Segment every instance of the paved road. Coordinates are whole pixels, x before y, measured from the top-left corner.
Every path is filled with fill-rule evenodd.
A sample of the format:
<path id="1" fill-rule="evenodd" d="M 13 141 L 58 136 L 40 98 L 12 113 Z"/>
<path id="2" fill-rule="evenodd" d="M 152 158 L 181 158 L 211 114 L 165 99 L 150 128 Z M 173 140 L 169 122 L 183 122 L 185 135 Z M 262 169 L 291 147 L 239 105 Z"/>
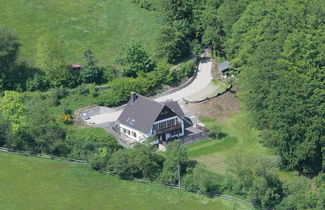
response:
<path id="1" fill-rule="evenodd" d="M 162 101 L 171 100 L 178 101 L 182 99 L 190 96 L 199 92 L 202 92 L 203 96 L 205 93 L 201 91 L 206 88 L 209 84 L 213 78 L 212 79 L 211 73 L 212 67 L 212 63 L 211 59 L 201 59 L 201 61 L 198 68 L 198 72 L 196 77 L 194 81 L 188 86 L 178 91 L 168 95 L 160 97 L 155 99 L 155 101 L 162 102 Z M 98 115 L 91 117 L 90 121 L 96 123 L 94 124 L 99 124 L 107 122 L 112 122 L 117 120 L 122 111 L 120 110 L 116 110 L 112 109 L 112 111 L 108 113 Z M 212 94 L 210 93 L 206 93 L 207 95 Z"/>

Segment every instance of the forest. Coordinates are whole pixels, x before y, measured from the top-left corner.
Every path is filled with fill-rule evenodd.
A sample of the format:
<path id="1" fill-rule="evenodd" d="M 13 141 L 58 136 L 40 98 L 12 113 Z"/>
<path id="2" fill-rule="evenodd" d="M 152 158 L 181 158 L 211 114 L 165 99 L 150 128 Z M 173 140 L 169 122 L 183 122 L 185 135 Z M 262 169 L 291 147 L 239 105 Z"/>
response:
<path id="1" fill-rule="evenodd" d="M 104 167 L 113 171 L 125 179 L 132 177 L 149 179 L 172 184 L 179 184 L 181 177 L 187 191 L 220 192 L 228 190 L 247 197 L 259 208 L 272 209 L 322 209 L 325 205 L 325 77 L 325 2 L 320 0 L 131 0 L 138 6 L 157 14 L 159 18 L 159 31 L 156 38 L 157 46 L 153 53 L 149 53 L 139 42 L 132 42 L 125 45 L 121 56 L 114 65 L 102 66 L 90 48 L 84 52 L 83 69 L 77 70 L 66 63 L 60 42 L 46 33 L 37 40 L 36 63 L 32 65 L 17 58 L 21 44 L 18 37 L 8 29 L 0 28 L 0 88 L 2 96 L 0 103 L 0 146 L 75 158 L 90 160 L 96 169 Z M 100 137 L 88 136 L 81 136 L 63 126 L 71 122 L 72 110 L 66 108 L 62 102 L 71 93 L 90 95 L 98 105 L 117 106 L 127 102 L 130 90 L 146 95 L 153 95 L 166 85 L 176 85 L 193 74 L 195 62 L 185 63 L 176 71 L 169 71 L 170 67 L 191 55 L 199 55 L 204 47 L 211 47 L 215 60 L 226 59 L 231 61 L 232 70 L 237 79 L 234 83 L 239 89 L 238 95 L 243 106 L 250 114 L 249 124 L 260 130 L 263 145 L 279 156 L 279 160 L 258 158 L 244 155 L 233 158 L 233 166 L 221 185 L 218 175 L 210 173 L 202 165 L 193 166 L 187 159 L 184 151 L 176 146 L 184 154 L 184 158 L 173 158 L 173 151 L 163 157 L 154 153 L 151 148 L 140 146 L 134 150 L 121 149 L 111 136 Z M 275 172 L 280 168 L 298 171 L 301 176 L 295 181 L 282 183 Z M 60 107 L 60 119 L 54 118 L 48 107 Z M 103 84 L 108 86 L 108 90 L 98 92 L 95 87 Z M 181 163 L 184 169 L 179 176 L 176 171 Z M 257 167 L 244 167 L 253 161 Z M 86 139 L 81 146 L 79 138 Z M 52 142 L 46 141 L 50 135 Z M 130 163 L 127 157 L 135 160 Z M 149 161 L 142 165 L 144 159 Z"/>

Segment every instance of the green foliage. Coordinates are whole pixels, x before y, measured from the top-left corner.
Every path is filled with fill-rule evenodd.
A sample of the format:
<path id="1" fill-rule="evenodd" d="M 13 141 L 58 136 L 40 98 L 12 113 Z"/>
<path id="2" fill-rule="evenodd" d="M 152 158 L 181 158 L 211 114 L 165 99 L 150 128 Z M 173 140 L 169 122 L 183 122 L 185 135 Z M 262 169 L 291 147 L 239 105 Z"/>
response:
<path id="1" fill-rule="evenodd" d="M 321 188 L 316 188 L 311 185 L 313 185 L 312 181 L 304 177 L 296 177 L 295 179 L 288 182 L 284 187 L 284 189 L 286 196 L 282 201 L 276 208 L 281 210 L 290 209 L 323 209 L 325 204 L 324 200 L 324 196 L 321 194 L 324 193 L 324 187 L 322 192 Z M 322 199 L 320 198 L 323 197 Z"/>
<path id="2" fill-rule="evenodd" d="M 4 94 L 3 98 L 1 98 L 0 105 L 0 111 L 5 120 L 8 120 L 10 124 L 10 130 L 14 133 L 16 134 L 20 132 L 27 125 L 26 110 L 24 103 L 24 98 L 22 94 L 14 91 L 5 91 Z"/>
<path id="3" fill-rule="evenodd" d="M 200 192 L 206 194 L 210 196 L 214 196 L 217 193 L 221 194 L 220 193 L 222 192 L 221 188 L 221 184 L 219 181 L 218 183 L 219 179 L 218 175 L 210 171 L 204 166 L 199 164 L 194 168 L 192 173 L 189 173 L 184 176 L 182 184 L 186 191 L 195 192 L 199 191 Z"/>
<path id="4" fill-rule="evenodd" d="M 222 132 L 221 127 L 217 126 L 219 125 L 214 125 L 210 128 L 209 129 L 209 137 L 215 139 L 219 139 L 223 138 L 225 134 Z"/>
<path id="5" fill-rule="evenodd" d="M 96 65 L 96 59 L 92 51 L 90 50 L 88 50 L 84 52 L 84 54 L 85 66 L 82 66 L 82 67 L 79 74 L 80 74 L 80 78 L 79 79 L 81 83 L 96 83 L 98 84 L 102 82 L 102 80 L 104 69 Z"/>
<path id="6" fill-rule="evenodd" d="M 187 152 L 186 148 L 182 146 L 180 141 L 179 140 L 175 140 L 174 142 L 168 144 L 167 146 L 167 150 L 165 156 L 166 158 L 163 165 L 163 171 L 162 171 L 160 179 L 162 183 L 175 184 L 177 183 L 180 184 L 181 175 L 185 168 L 183 166 L 185 165 L 187 158 Z"/>
<path id="7" fill-rule="evenodd" d="M 123 67 L 123 72 L 124 76 L 132 77 L 136 77 L 140 72 L 149 72 L 155 69 L 155 64 L 145 50 L 140 44 L 136 42 L 132 42 L 124 47 L 123 52 L 121 56 L 118 60 L 118 61 Z"/>
<path id="8" fill-rule="evenodd" d="M 14 64 L 15 64 L 18 54 L 19 50 L 19 48 L 21 45 L 16 36 L 12 33 L 6 29 L 0 27 L 0 90 L 6 87 L 6 82 L 8 75 L 12 69 Z"/>
<path id="9" fill-rule="evenodd" d="M 156 86 L 155 82 L 154 80 L 150 80 L 143 77 L 134 78 L 124 77 L 119 77 L 108 83 L 109 89 L 110 90 L 100 93 L 97 99 L 97 103 L 100 105 L 111 106 L 117 106 L 122 104 L 128 101 L 130 96 L 130 92 L 135 92 L 139 94 L 146 94 Z"/>
<path id="10" fill-rule="evenodd" d="M 272 209 L 278 204 L 279 204 L 283 196 L 282 184 L 278 177 L 278 167 L 277 169 L 278 163 L 276 159 L 264 156 L 256 156 L 239 153 L 234 155 L 230 160 L 229 158 L 230 163 L 227 172 L 227 178 L 225 182 L 225 186 L 232 191 L 245 195 L 252 200 L 254 206 L 261 208 Z"/>
<path id="11" fill-rule="evenodd" d="M 125 179 L 130 179 L 135 177 L 138 178 L 143 178 L 147 179 L 154 180 L 158 177 L 162 169 L 163 162 L 163 158 L 155 152 L 153 147 L 150 145 L 143 144 L 139 144 L 133 149 L 125 149 L 115 152 L 112 156 L 108 163 L 107 167 L 122 178 Z"/>
<path id="12" fill-rule="evenodd" d="M 183 32 L 178 30 L 176 27 L 164 25 L 160 28 L 157 38 L 158 45 L 157 50 L 157 56 L 160 58 L 167 58 L 167 62 L 174 63 L 184 56 L 188 53 L 189 45 Z"/>
<path id="13" fill-rule="evenodd" d="M 325 101 L 323 86 L 324 86 L 324 52 L 323 47 L 325 30 L 321 21 L 325 16 L 324 7 L 314 5 L 321 5 L 320 1 L 299 1 L 298 5 L 296 1 L 288 0 L 280 2 L 273 0 L 265 0 L 251 3 L 232 28 L 232 37 L 226 42 L 228 56 L 233 59 L 233 63 L 241 71 L 239 83 L 242 90 L 242 100 L 251 113 L 258 128 L 263 130 L 264 144 L 274 149 L 280 155 L 283 162 L 289 169 L 296 169 L 306 174 L 315 175 L 323 169 L 324 153 L 323 145 L 325 132 L 325 122 L 323 113 Z"/>
<path id="14" fill-rule="evenodd" d="M 159 8 L 160 12 L 161 12 L 169 18 L 173 20 L 177 20 L 189 18 L 191 15 L 191 0 L 161 0 L 159 3 Z"/>
<path id="15" fill-rule="evenodd" d="M 52 204 L 58 209 L 67 209 L 67 204 L 65 199 L 68 199 L 72 209 L 111 209 L 125 209 L 144 210 L 161 209 L 163 204 L 163 209 L 192 209 L 201 210 L 212 209 L 216 210 L 233 209 L 238 209 L 247 210 L 252 208 L 237 202 L 224 200 L 220 198 L 207 199 L 204 195 L 196 195 L 191 193 L 148 184 L 120 180 L 116 177 L 104 173 L 100 173 L 85 165 L 65 162 L 5 153 L 1 152 L 0 157 L 1 162 L 0 167 L 1 175 L 0 186 L 6 186 L 10 183 L 14 183 L 15 187 L 2 187 L 1 200 L 1 209 L 48 209 Z"/>
<path id="16" fill-rule="evenodd" d="M 37 96 L 27 104 L 28 108 L 27 114 L 28 118 L 28 126 L 26 130 L 28 135 L 30 139 L 28 143 L 29 145 L 29 150 L 36 152 L 41 153 L 51 154 L 61 156 L 66 156 L 70 149 L 65 141 L 66 131 L 59 126 L 56 122 L 55 118 L 51 114 L 50 109 L 49 111 L 48 101 L 41 98 L 41 97 Z"/>
<path id="17" fill-rule="evenodd" d="M 67 85 L 71 76 L 67 66 L 65 62 L 64 54 L 62 48 L 62 44 L 56 39 L 47 34 L 44 34 L 38 39 L 37 44 L 37 51 L 36 55 L 37 57 L 37 61 L 36 66 L 40 69 L 45 72 L 52 86 Z"/>
<path id="18" fill-rule="evenodd" d="M 73 130 L 69 131 L 66 138 L 66 142 L 72 147 L 69 157 L 76 159 L 80 159 L 89 161 L 95 169 L 100 169 L 106 166 L 107 162 L 114 152 L 122 148 L 118 143 L 116 139 L 112 136 L 103 131 L 103 134 L 97 133 L 95 129 L 84 129 L 80 130 L 73 131 Z"/>

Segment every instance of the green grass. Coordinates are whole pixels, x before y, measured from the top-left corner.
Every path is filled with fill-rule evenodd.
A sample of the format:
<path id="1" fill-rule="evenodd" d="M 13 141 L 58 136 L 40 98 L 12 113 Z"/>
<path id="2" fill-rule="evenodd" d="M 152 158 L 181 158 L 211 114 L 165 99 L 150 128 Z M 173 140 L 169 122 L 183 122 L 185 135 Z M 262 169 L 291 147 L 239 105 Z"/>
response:
<path id="1" fill-rule="evenodd" d="M 228 119 L 224 121 L 218 121 L 214 119 L 210 118 L 206 118 L 200 119 L 208 128 L 215 124 L 219 125 L 222 129 L 223 132 L 227 134 L 227 136 L 221 140 L 207 140 L 195 143 L 187 146 L 189 153 L 189 157 L 197 160 L 207 165 L 208 168 L 219 173 L 223 174 L 227 166 L 226 161 L 229 156 L 240 151 L 257 154 L 271 154 L 260 142 L 259 132 L 255 129 L 249 126 L 248 122 L 249 116 L 247 112 L 241 110 L 241 113 L 235 114 Z"/>
<path id="2" fill-rule="evenodd" d="M 21 52 L 21 57 L 27 61 L 34 62 L 35 58 L 36 47 L 35 43 L 39 36 L 45 33 L 53 35 L 54 37 L 63 42 L 67 62 L 70 63 L 80 62 L 83 52 L 88 49 L 93 50 L 98 59 L 104 64 L 112 63 L 117 58 L 122 46 L 133 40 L 140 41 L 151 53 L 155 47 L 155 34 L 158 27 L 156 14 L 140 8 L 129 0 L 51 0 L 0 0 L 0 27 L 5 27 L 14 32 L 20 39 L 22 43 Z"/>
<path id="3" fill-rule="evenodd" d="M 226 137 L 221 140 L 207 140 L 200 142 L 192 144 L 189 148 L 188 146 L 188 151 L 189 157 L 197 157 L 212 154 L 218 152 L 226 151 L 233 147 L 237 144 L 237 140 L 238 141 L 236 137 Z"/>
<path id="4" fill-rule="evenodd" d="M 173 189 L 127 181 L 123 181 L 115 177 L 92 170 L 87 166 L 71 163 L 61 162 L 37 158 L 4 153 L 0 153 L 0 209 L 115 209 L 183 209 L 211 209 L 215 210 L 222 209 L 242 209 L 249 208 L 230 201 L 221 200 L 220 198 L 211 199 L 204 196 Z"/>

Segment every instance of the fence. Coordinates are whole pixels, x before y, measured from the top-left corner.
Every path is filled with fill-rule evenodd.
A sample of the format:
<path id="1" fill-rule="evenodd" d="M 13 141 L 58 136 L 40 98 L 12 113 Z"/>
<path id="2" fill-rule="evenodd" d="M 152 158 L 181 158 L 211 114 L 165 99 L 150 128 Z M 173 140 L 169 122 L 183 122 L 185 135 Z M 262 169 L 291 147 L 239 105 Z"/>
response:
<path id="1" fill-rule="evenodd" d="M 206 132 L 202 131 L 202 132 L 191 135 L 185 136 L 186 137 L 181 137 L 179 138 L 181 141 L 183 145 L 185 145 L 199 141 L 205 138 L 207 138 L 207 136 L 208 136 Z"/>
<path id="2" fill-rule="evenodd" d="M 69 162 L 87 165 L 90 165 L 88 161 L 79 160 L 66 158 L 41 154 L 31 152 L 27 151 L 22 151 L 10 149 L 8 148 L 0 147 L 0 152 L 4 152 L 17 154 L 26 156 L 37 157 L 47 159 Z M 158 186 L 171 188 L 178 189 L 184 189 L 182 188 L 181 188 L 177 185 L 169 184 L 160 184 L 160 183 L 148 180 L 135 178 L 131 178 L 130 180 L 146 184 L 150 184 Z M 226 200 L 230 200 L 238 202 L 246 205 L 253 206 L 250 202 L 233 197 L 225 195 L 217 194 L 215 194 L 214 197 L 218 197 Z M 105 169 L 100 169 L 100 173 L 101 172 L 108 174 L 112 176 L 118 176 L 118 175 L 109 170 Z M 201 192 L 196 192 L 199 193 Z"/>

